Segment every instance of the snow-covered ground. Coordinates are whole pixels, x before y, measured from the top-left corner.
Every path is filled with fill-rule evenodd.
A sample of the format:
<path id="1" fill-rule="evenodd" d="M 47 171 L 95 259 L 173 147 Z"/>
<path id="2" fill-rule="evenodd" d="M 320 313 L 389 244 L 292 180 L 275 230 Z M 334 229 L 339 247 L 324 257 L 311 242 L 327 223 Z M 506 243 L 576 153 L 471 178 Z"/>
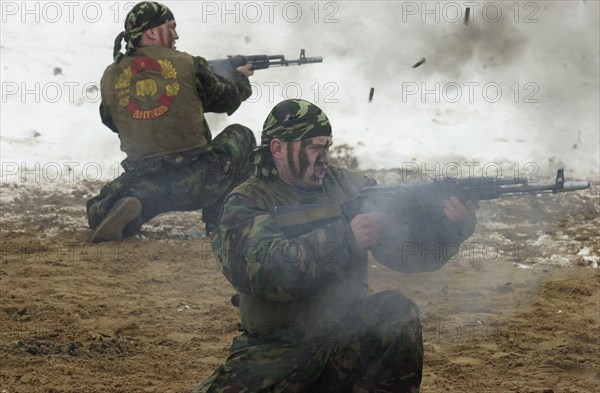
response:
<path id="1" fill-rule="evenodd" d="M 493 175 L 501 164 L 505 175 L 547 174 L 564 165 L 568 176 L 598 180 L 599 154 L 599 2 L 598 1 L 500 2 L 322 1 L 273 2 L 166 1 L 177 19 L 179 37 L 177 49 L 212 59 L 234 54 L 284 54 L 288 59 L 297 58 L 302 47 L 308 56 L 323 56 L 323 64 L 257 71 L 253 78 L 254 94 L 234 115 L 208 115 L 214 135 L 233 121 L 249 126 L 259 138 L 262 124 L 271 107 L 284 98 L 299 97 L 313 101 L 323 108 L 333 123 L 336 144 L 351 144 L 362 168 L 418 168 L 443 174 L 474 171 L 475 175 Z M 54 183 L 72 179 L 113 179 L 125 154 L 120 151 L 118 137 L 101 124 L 98 114 L 99 97 L 98 84 L 104 68 L 111 62 L 114 37 L 121 31 L 125 15 L 135 2 L 29 2 L 3 1 L 1 33 L 1 144 L 2 182 Z M 464 23 L 466 8 L 470 9 L 468 25 Z M 427 59 L 422 65 L 412 68 L 422 58 Z M 369 103 L 370 88 L 375 92 Z"/>

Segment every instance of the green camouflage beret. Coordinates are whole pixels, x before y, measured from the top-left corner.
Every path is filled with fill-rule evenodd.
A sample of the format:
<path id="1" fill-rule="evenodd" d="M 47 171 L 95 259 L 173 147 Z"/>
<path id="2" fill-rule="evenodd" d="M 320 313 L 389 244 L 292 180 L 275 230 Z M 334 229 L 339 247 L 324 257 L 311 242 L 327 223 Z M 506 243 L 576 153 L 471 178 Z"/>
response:
<path id="1" fill-rule="evenodd" d="M 297 141 L 311 138 L 319 136 L 331 136 L 332 132 L 329 120 L 323 111 L 314 104 L 302 99 L 290 99 L 281 102 L 274 107 L 265 121 L 261 137 L 261 145 L 267 145 L 272 140 L 276 138 L 285 141 Z"/>
<path id="2" fill-rule="evenodd" d="M 121 45 L 121 40 L 124 39 L 126 43 L 127 54 L 137 48 L 138 43 L 144 31 L 161 25 L 171 20 L 175 19 L 173 13 L 162 3 L 145 1 L 137 4 L 130 10 L 126 17 L 124 25 L 126 30 L 119 34 L 115 41 L 114 56 L 115 62 L 124 56 L 120 53 Z"/>

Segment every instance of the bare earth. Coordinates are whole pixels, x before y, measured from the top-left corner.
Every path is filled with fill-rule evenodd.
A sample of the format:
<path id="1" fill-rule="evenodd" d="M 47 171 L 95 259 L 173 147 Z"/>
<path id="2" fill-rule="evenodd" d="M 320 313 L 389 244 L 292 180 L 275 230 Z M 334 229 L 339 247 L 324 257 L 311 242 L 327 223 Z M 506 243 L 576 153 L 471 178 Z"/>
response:
<path id="1" fill-rule="evenodd" d="M 147 224 L 141 237 L 94 246 L 87 242 L 91 232 L 85 223 L 85 200 L 97 192 L 101 184 L 77 183 L 53 190 L 21 185 L 2 184 L 0 291 L 0 393 L 30 392 L 188 392 L 225 359 L 238 321 L 237 311 L 229 302 L 233 290 L 218 270 L 207 240 L 200 236 L 203 231 L 199 213 L 169 213 Z M 479 228 L 457 258 L 435 273 L 403 275 L 370 261 L 371 290 L 399 289 L 416 301 L 421 310 L 426 353 L 422 392 L 600 392 L 600 282 L 599 257 L 600 201 L 597 184 L 592 190 L 556 196 L 540 196 L 481 203 Z"/>

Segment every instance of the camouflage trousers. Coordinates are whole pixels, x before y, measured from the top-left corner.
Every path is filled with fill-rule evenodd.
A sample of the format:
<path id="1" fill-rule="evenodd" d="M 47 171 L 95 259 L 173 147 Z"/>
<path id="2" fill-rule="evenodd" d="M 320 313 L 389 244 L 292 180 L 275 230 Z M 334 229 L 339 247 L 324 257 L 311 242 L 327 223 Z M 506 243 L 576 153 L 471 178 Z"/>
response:
<path id="1" fill-rule="evenodd" d="M 321 340 L 293 342 L 275 340 L 246 333 L 234 339 L 227 361 L 197 388 L 192 393 L 250 393 L 259 392 L 282 393 L 365 393 L 369 392 L 384 393 L 418 392 L 422 377 L 423 349 L 418 307 L 399 291 L 383 291 L 365 298 L 353 308 L 332 335 Z"/>
<path id="2" fill-rule="evenodd" d="M 255 137 L 250 129 L 238 124 L 234 124 L 227 127 L 207 145 L 200 148 L 172 155 L 139 161 L 131 161 L 127 159 L 122 162 L 125 173 L 103 187 L 99 195 L 87 201 L 86 205 L 89 227 L 95 229 L 102 221 L 116 201 L 129 196 L 137 198 L 142 203 L 142 211 L 140 216 L 125 228 L 124 237 L 137 233 L 143 224 L 161 213 L 172 211 L 185 211 L 203 209 L 203 221 L 216 225 L 222 203 L 229 192 L 248 177 L 250 169 L 247 165 L 247 157 L 256 145 Z"/>

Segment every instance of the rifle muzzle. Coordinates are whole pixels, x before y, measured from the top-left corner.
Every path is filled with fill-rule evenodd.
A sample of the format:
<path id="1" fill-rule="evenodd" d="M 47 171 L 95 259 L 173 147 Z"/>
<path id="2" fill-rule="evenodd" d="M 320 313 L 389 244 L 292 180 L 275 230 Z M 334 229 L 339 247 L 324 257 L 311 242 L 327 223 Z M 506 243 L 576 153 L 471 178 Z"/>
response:
<path id="1" fill-rule="evenodd" d="M 305 63 L 319 63 L 323 62 L 323 58 L 321 57 L 306 57 L 302 59 L 302 64 Z"/>
<path id="2" fill-rule="evenodd" d="M 563 187 L 564 191 L 571 191 L 582 190 L 590 188 L 590 182 L 580 181 L 565 181 Z"/>

